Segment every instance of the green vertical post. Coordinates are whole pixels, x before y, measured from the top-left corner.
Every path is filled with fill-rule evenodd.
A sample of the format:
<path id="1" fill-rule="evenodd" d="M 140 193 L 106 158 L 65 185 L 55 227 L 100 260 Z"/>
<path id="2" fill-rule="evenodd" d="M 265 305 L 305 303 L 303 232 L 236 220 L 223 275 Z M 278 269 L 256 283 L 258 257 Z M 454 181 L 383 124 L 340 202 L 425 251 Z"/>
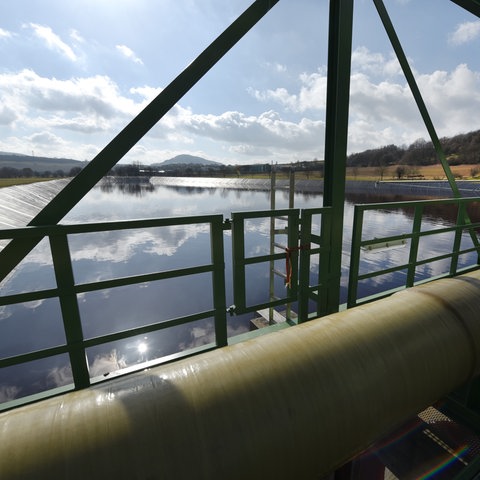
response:
<path id="1" fill-rule="evenodd" d="M 327 313 L 338 312 L 340 300 L 340 286 L 342 251 L 346 164 L 349 103 L 352 37 L 353 9 L 353 0 L 330 0 L 327 90 L 325 148 L 324 206 L 332 207 L 331 230 L 330 241 L 331 251 L 328 261 L 328 272 Z"/>
<path id="2" fill-rule="evenodd" d="M 302 323 L 308 321 L 308 310 L 310 287 L 310 249 L 302 249 L 300 252 L 300 257 L 298 299 L 298 323 Z M 300 243 L 302 245 L 311 245 L 312 215 L 308 210 L 305 209 L 301 211 L 301 220 Z"/>
<path id="3" fill-rule="evenodd" d="M 70 360 L 75 387 L 76 389 L 87 388 L 90 384 L 90 378 L 85 350 L 83 344 L 83 335 L 80 315 L 76 293 L 74 287 L 75 283 L 67 237 L 64 233 L 50 236 L 50 243 L 56 280 L 59 293 L 59 297 L 66 339 Z"/>
<path id="4" fill-rule="evenodd" d="M 291 169 L 289 173 L 289 207 L 290 209 L 294 208 L 295 200 L 294 202 L 295 196 L 295 170 Z"/>
<path id="5" fill-rule="evenodd" d="M 214 217 L 210 225 L 211 256 L 213 267 L 212 277 L 213 299 L 215 314 L 214 322 L 215 324 L 215 331 L 216 345 L 219 347 L 227 345 L 226 305 L 225 278 L 225 264 L 223 238 L 223 216 L 219 215 Z"/>
<path id="6" fill-rule="evenodd" d="M 408 288 L 413 286 L 415 282 L 416 266 L 418 254 L 421 228 L 424 206 L 423 204 L 416 204 L 414 211 L 414 218 L 412 228 L 412 233 L 410 249 L 409 256 L 407 276 L 406 283 L 406 287 Z"/>
<path id="7" fill-rule="evenodd" d="M 450 275 L 455 275 L 457 271 L 459 255 L 459 250 L 460 252 L 463 230 L 464 220 L 466 216 L 466 203 L 461 203 L 457 205 L 458 210 L 457 214 L 455 235 L 454 238 L 452 254 L 450 268 Z"/>
<path id="8" fill-rule="evenodd" d="M 270 177 L 270 210 L 274 211 L 276 207 L 276 169 L 275 165 L 272 165 Z M 275 261 L 272 259 L 269 266 L 269 300 L 273 301 L 275 297 Z M 270 216 L 270 238 L 269 253 L 273 256 L 275 252 L 275 225 L 276 221 L 274 216 Z M 273 324 L 274 312 L 274 307 L 269 307 L 269 324 Z"/>
<path id="9" fill-rule="evenodd" d="M 358 292 L 358 278 L 360 265 L 361 245 L 363 230 L 364 208 L 360 205 L 355 205 L 354 209 L 354 213 L 351 248 L 350 263 L 350 267 L 348 288 L 347 307 L 350 308 L 355 306 L 357 302 Z"/>
<path id="10" fill-rule="evenodd" d="M 246 295 L 245 276 L 245 253 L 244 230 L 244 219 L 240 214 L 232 213 L 232 258 L 233 280 L 233 291 L 234 301 L 236 308 L 240 312 L 244 310 L 246 305 L 245 299 Z"/>

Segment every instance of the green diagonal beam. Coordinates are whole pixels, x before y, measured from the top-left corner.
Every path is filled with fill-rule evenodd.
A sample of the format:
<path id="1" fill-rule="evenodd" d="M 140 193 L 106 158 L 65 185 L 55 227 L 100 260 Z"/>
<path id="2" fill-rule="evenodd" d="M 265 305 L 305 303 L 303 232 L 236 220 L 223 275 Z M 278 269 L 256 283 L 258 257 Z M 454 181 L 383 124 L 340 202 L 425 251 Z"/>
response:
<path id="1" fill-rule="evenodd" d="M 373 0 L 385 29 L 395 52 L 421 115 L 444 171 L 455 198 L 462 198 L 454 177 L 449 165 L 437 134 L 409 64 L 394 28 L 387 11 L 382 0 Z M 472 227 L 469 231 L 474 245 L 478 248 L 480 244 L 475 231 Z M 466 224 L 472 223 L 466 211 L 464 215 L 464 220 Z M 465 1 L 461 3 L 472 3 Z"/>
<path id="2" fill-rule="evenodd" d="M 461 195 L 449 165 L 430 116 L 427 109 L 407 59 L 394 28 L 387 11 L 382 0 L 373 0 L 380 17 L 402 69 L 421 115 L 430 137 L 438 157 L 441 163 L 454 196 L 458 199 Z"/>
<path id="3" fill-rule="evenodd" d="M 450 0 L 454 3 L 467 10 L 474 15 L 478 17 L 480 17 L 480 0 Z"/>
<path id="4" fill-rule="evenodd" d="M 68 213 L 129 150 L 195 85 L 270 9 L 277 4 L 279 0 L 257 0 L 246 10 L 221 34 L 182 72 L 99 153 L 60 193 L 35 216 L 28 225 L 34 226 L 56 224 Z M 0 253 L 0 281 L 38 244 L 41 238 L 35 239 L 13 239 Z"/>

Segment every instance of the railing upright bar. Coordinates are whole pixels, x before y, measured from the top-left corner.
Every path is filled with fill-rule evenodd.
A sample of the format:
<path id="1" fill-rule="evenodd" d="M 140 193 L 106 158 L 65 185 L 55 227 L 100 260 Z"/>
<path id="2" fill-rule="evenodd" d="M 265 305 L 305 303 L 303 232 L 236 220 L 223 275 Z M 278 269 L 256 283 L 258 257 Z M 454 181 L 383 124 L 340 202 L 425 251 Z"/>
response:
<path id="1" fill-rule="evenodd" d="M 213 299 L 215 314 L 214 320 L 215 326 L 215 333 L 216 345 L 220 347 L 227 345 L 226 305 L 225 276 L 225 263 L 223 239 L 223 217 L 221 216 L 211 222 L 210 227 L 211 254 L 213 266 L 212 279 Z"/>
<path id="2" fill-rule="evenodd" d="M 416 204 L 414 211 L 414 220 L 412 226 L 411 242 L 409 254 L 408 269 L 407 273 L 406 286 L 408 288 L 413 286 L 415 281 L 416 268 L 417 264 L 418 251 L 423 211 L 424 209 L 423 204 Z"/>
<path id="3" fill-rule="evenodd" d="M 456 226 L 455 234 L 454 238 L 453 249 L 450 266 L 450 275 L 454 275 L 457 271 L 459 254 L 460 249 L 463 230 L 463 226 L 465 217 L 465 204 L 463 203 L 458 206 Z"/>
<path id="4" fill-rule="evenodd" d="M 362 235 L 364 215 L 364 210 L 362 205 L 355 205 L 354 210 L 354 217 L 352 231 L 351 253 L 347 300 L 347 304 L 348 308 L 355 306 L 357 302 L 358 288 L 358 280 L 360 264 L 360 258 Z"/>
<path id="5" fill-rule="evenodd" d="M 232 258 L 233 280 L 233 292 L 235 308 L 240 313 L 245 307 L 245 298 L 246 294 L 245 281 L 245 258 L 244 225 L 245 219 L 240 214 L 232 213 Z"/>
<path id="6" fill-rule="evenodd" d="M 329 258 L 332 247 L 329 241 L 331 236 L 332 222 L 332 208 L 325 208 L 324 212 L 322 213 L 320 227 L 320 241 L 319 245 L 321 249 L 319 256 L 318 284 L 320 287 L 318 293 L 316 309 L 318 317 L 329 313 L 327 302 L 328 298 L 329 283 L 332 281 L 328 258 Z M 325 248 L 328 254 L 324 253 Z"/>
<path id="7" fill-rule="evenodd" d="M 309 289 L 310 281 L 310 249 L 302 249 L 300 252 L 299 279 L 298 304 L 298 323 L 302 323 L 308 320 Z M 300 241 L 301 245 L 310 245 L 311 241 L 312 219 L 312 214 L 302 209 L 301 216 L 301 220 Z"/>
<path id="8" fill-rule="evenodd" d="M 80 315 L 77 298 L 74 286 L 75 284 L 68 241 L 66 234 L 59 234 L 50 236 L 50 243 L 56 280 L 58 288 L 60 304 L 72 371 L 75 387 L 76 389 L 85 388 L 90 385 L 90 378 L 85 350 L 83 344 L 83 335 Z"/>

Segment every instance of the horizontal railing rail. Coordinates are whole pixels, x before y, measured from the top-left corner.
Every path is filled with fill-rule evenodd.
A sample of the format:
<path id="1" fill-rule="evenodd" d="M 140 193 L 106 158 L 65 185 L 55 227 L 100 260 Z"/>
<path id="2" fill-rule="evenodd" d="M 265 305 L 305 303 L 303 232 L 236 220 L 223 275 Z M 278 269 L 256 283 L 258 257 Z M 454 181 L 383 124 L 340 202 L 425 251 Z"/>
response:
<path id="1" fill-rule="evenodd" d="M 171 327 L 210 318 L 214 320 L 215 341 L 213 345 L 205 345 L 204 350 L 227 345 L 223 239 L 223 215 L 208 215 L 203 216 L 80 224 L 17 228 L 0 230 L 0 239 L 48 238 L 57 286 L 53 288 L 0 296 L 0 306 L 4 306 L 53 298 L 59 298 L 66 340 L 64 344 L 0 358 L 0 368 L 9 367 L 68 353 L 73 379 L 72 388 L 86 388 L 92 383 L 86 352 L 88 348 L 161 330 Z M 210 230 L 211 258 L 206 263 L 196 266 L 121 277 L 93 282 L 75 282 L 68 238 L 72 235 L 138 229 L 207 224 Z M 211 275 L 213 304 L 211 309 L 150 324 L 97 336 L 85 339 L 82 330 L 82 321 L 78 304 L 78 294 L 174 278 L 191 276 L 206 273 Z M 175 357 L 185 356 L 192 353 L 186 350 Z"/>
<path id="2" fill-rule="evenodd" d="M 210 215 L 78 224 L 29 227 L 0 230 L 0 239 L 48 239 L 56 286 L 28 291 L 0 293 L 0 307 L 58 298 L 65 340 L 58 344 L 48 345 L 31 351 L 27 349 L 10 354 L 0 353 L 0 368 L 10 368 L 58 356 L 67 356 L 73 377 L 70 387 L 63 385 L 61 391 L 84 388 L 104 378 L 90 372 L 89 349 L 124 341 L 183 325 L 192 325 L 199 321 L 213 322 L 213 339 L 199 346 L 191 346 L 174 354 L 158 355 L 146 362 L 117 369 L 112 375 L 146 367 L 145 363 L 154 364 L 172 360 L 229 344 L 227 325 L 228 314 L 252 314 L 262 309 L 295 308 L 294 317 L 285 316 L 286 324 L 300 323 L 327 314 L 326 306 L 330 288 L 337 288 L 339 279 L 329 272 L 329 258 L 332 248 L 339 248 L 329 244 L 332 208 L 324 207 L 309 209 L 291 209 L 233 213 L 231 220 L 219 215 Z M 478 259 L 467 266 L 458 261 L 461 255 L 479 251 L 476 229 L 480 227 L 480 223 L 471 223 L 465 213 L 470 203 L 480 202 L 480 198 L 367 204 L 355 206 L 349 271 L 347 307 L 351 307 L 393 292 L 378 285 L 373 295 L 358 298 L 359 283 L 385 275 L 406 271 L 403 283 L 395 286 L 395 290 L 408 287 L 433 278 L 418 280 L 416 268 L 433 262 L 448 261 L 449 265 L 443 276 L 453 275 L 478 267 Z M 131 275 L 114 274 L 110 277 L 92 280 L 88 277 L 75 280 L 75 263 L 72 259 L 72 237 L 100 233 L 178 227 L 201 226 L 201 231 L 209 234 L 210 256 L 196 258 L 194 266 L 183 263 L 177 268 L 161 264 Z M 123 328 L 111 324 L 100 334 L 84 333 L 85 312 L 79 307 L 79 297 L 109 290 L 183 278 L 188 279 L 196 275 L 206 275 L 210 277 L 211 307 L 155 320 L 143 320 L 141 306 L 138 311 L 139 323 Z M 408 229 L 367 237 L 364 233 L 366 212 L 379 209 L 393 212 L 399 209 L 411 209 L 411 224 Z M 252 301 L 248 299 L 249 278 L 247 272 L 250 267 L 268 271 L 270 267 L 283 274 L 284 283 L 274 299 L 266 289 L 265 299 L 257 294 Z M 407 261 L 366 272 L 361 270 L 363 256 L 381 247 L 408 246 Z M 446 205 L 456 209 L 456 220 L 429 230 L 422 230 L 422 220 L 431 207 Z M 450 233 L 454 236 L 451 251 L 421 256 L 420 240 Z M 234 305 L 227 307 L 225 274 L 226 266 L 224 243 L 226 231 L 231 231 L 233 287 Z M 58 388 L 52 388 L 0 405 L 0 409 L 9 408 L 39 395 L 46 396 L 58 392 Z M 263 240 L 263 247 L 244 241 L 249 232 L 248 222 L 258 223 L 251 226 Z M 265 239 L 272 236 L 281 236 L 283 246 L 277 245 L 273 251 Z M 465 238 L 471 238 L 471 245 L 461 245 Z M 82 238 L 75 237 L 76 246 Z M 267 273 L 264 279 L 268 288 Z"/>
<path id="3" fill-rule="evenodd" d="M 407 288 L 433 279 L 456 275 L 477 268 L 479 263 L 477 254 L 476 262 L 462 267 L 458 266 L 459 256 L 475 252 L 480 253 L 480 248 L 476 230 L 480 228 L 480 222 L 471 222 L 466 212 L 468 206 L 480 202 L 480 198 L 456 198 L 448 199 L 365 204 L 355 205 L 351 247 L 351 254 L 349 274 L 347 308 L 386 296 L 400 289 Z M 413 209 L 412 220 L 408 230 L 404 229 L 401 233 L 380 236 L 377 230 L 373 238 L 364 238 L 365 212 L 377 210 L 386 210 L 390 212 L 404 209 Z M 408 246 L 409 250 L 407 260 L 390 267 L 376 269 L 363 273 L 360 268 L 364 256 L 372 253 L 379 249 L 385 249 Z M 397 285 L 392 289 L 379 289 L 373 295 L 359 296 L 359 285 L 362 281 L 406 270 L 405 279 L 402 285 Z M 422 231 L 422 220 L 428 213 L 428 208 L 437 208 L 448 207 L 457 209 L 455 216 L 456 220 L 449 225 Z M 455 235 L 449 252 L 440 254 L 432 253 L 426 248 L 422 252 L 427 258 L 419 258 L 419 244 L 420 240 L 451 233 Z M 450 261 L 448 267 L 443 273 L 437 275 L 433 278 L 417 279 L 417 267 L 438 262 L 444 260 Z M 461 248 L 462 235 L 467 232 L 472 242 L 470 246 Z"/>

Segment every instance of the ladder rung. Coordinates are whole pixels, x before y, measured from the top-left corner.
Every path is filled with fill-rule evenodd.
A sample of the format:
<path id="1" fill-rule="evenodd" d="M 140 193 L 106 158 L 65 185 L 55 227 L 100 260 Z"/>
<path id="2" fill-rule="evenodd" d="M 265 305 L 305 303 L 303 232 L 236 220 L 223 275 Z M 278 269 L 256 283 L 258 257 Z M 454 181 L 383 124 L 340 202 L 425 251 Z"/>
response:
<path id="1" fill-rule="evenodd" d="M 275 216 L 277 217 L 273 217 L 276 219 L 286 221 L 288 222 L 289 220 L 289 218 L 284 216 Z"/>
<path id="2" fill-rule="evenodd" d="M 287 249 L 286 248 L 286 246 L 278 243 L 274 242 L 274 246 L 283 250 Z"/>
<path id="3" fill-rule="evenodd" d="M 286 279 L 287 277 L 287 275 L 285 273 L 275 269 L 273 269 L 273 273 L 281 277 Z"/>

